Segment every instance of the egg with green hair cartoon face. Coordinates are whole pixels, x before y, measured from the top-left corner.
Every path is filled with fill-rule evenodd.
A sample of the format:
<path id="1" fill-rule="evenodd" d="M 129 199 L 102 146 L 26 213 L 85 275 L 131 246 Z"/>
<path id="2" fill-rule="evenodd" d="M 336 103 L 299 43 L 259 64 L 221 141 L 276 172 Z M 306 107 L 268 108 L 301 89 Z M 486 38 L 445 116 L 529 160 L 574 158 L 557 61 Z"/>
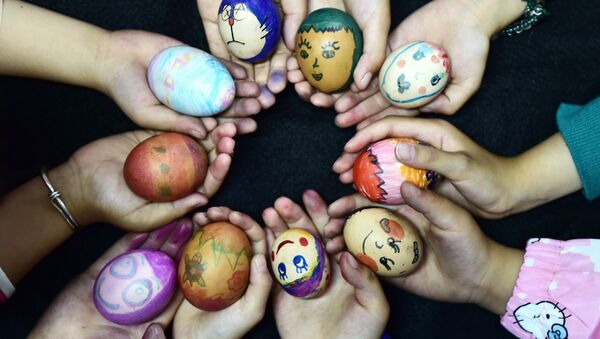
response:
<path id="1" fill-rule="evenodd" d="M 308 82 L 315 88 L 324 93 L 334 93 L 345 89 L 353 82 L 353 73 L 363 51 L 363 41 L 362 32 L 352 17 L 343 11 L 332 8 L 323 8 L 313 12 L 304 20 L 299 29 L 296 37 L 295 54 L 301 71 Z"/>
<path id="2" fill-rule="evenodd" d="M 407 44 L 393 51 L 386 59 L 380 71 L 379 78 L 380 89 L 386 99 L 392 104 L 398 107 L 409 109 L 422 106 L 434 100 L 438 95 L 442 93 L 449 81 L 451 70 L 450 60 L 446 52 L 440 47 L 427 42 L 420 41 Z"/>

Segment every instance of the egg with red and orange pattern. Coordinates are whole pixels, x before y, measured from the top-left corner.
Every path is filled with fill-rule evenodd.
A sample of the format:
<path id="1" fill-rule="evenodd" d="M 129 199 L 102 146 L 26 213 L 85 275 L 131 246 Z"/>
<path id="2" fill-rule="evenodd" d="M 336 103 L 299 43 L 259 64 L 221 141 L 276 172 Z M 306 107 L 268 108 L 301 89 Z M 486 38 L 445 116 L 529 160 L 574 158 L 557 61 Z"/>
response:
<path id="1" fill-rule="evenodd" d="M 124 165 L 124 177 L 128 186 L 135 194 L 149 201 L 174 201 L 190 194 L 200 187 L 204 180 L 207 173 L 208 165 L 207 153 L 199 143 L 189 136 L 177 133 L 164 133 L 147 139 L 136 146 L 129 154 Z"/>
<path id="2" fill-rule="evenodd" d="M 356 158 L 353 168 L 353 177 L 356 188 L 362 195 L 374 202 L 383 204 L 394 205 L 403 203 L 400 191 L 401 184 L 405 181 L 409 181 L 420 188 L 432 188 L 440 179 L 439 174 L 434 171 L 423 169 L 418 169 L 405 165 L 396 159 L 395 148 L 399 142 L 419 143 L 415 140 L 410 138 L 389 138 L 377 142 L 371 145 Z"/>
<path id="3" fill-rule="evenodd" d="M 329 260 L 325 251 L 325 247 L 319 237 L 314 234 L 303 229 L 289 229 L 278 236 L 275 240 L 271 248 L 270 259 L 275 278 L 286 292 L 296 297 L 307 299 L 316 297 L 322 294 L 328 283 L 330 276 L 330 269 Z"/>
<path id="4" fill-rule="evenodd" d="M 395 277 L 409 274 L 417 268 L 423 255 L 423 242 L 417 229 L 409 220 L 385 208 L 365 208 L 356 211 L 346 220 L 343 233 L 344 240 L 349 251 L 355 258 L 380 276 Z"/>

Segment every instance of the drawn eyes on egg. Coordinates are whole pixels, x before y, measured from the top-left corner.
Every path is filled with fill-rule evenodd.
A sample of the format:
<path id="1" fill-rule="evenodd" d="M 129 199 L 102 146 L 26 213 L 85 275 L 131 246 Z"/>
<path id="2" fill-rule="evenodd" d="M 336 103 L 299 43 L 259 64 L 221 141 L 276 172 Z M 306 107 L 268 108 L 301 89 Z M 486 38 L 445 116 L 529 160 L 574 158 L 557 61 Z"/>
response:
<path id="1" fill-rule="evenodd" d="M 432 86 L 434 86 L 438 84 L 440 82 L 441 78 L 440 76 L 436 74 L 437 75 L 433 76 L 430 82 Z"/>
<path id="2" fill-rule="evenodd" d="M 281 280 L 286 280 L 287 278 L 287 272 L 286 267 L 284 263 L 280 263 L 278 266 L 278 272 L 280 281 Z"/>
<path id="3" fill-rule="evenodd" d="M 232 9 L 231 5 L 225 5 L 222 10 L 221 15 L 221 20 L 223 21 L 228 21 L 231 15 L 231 9 Z"/>
<path id="4" fill-rule="evenodd" d="M 298 255 L 293 258 L 293 263 L 296 268 L 296 273 L 301 273 L 304 271 L 308 271 L 308 265 L 305 258 L 302 255 Z"/>
<path id="5" fill-rule="evenodd" d="M 245 19 L 247 15 L 247 11 L 246 6 L 245 4 L 237 4 L 233 7 L 233 9 L 231 5 L 225 5 L 221 13 L 221 20 L 224 21 L 228 21 L 229 19 L 233 19 L 237 21 L 240 21 Z"/>

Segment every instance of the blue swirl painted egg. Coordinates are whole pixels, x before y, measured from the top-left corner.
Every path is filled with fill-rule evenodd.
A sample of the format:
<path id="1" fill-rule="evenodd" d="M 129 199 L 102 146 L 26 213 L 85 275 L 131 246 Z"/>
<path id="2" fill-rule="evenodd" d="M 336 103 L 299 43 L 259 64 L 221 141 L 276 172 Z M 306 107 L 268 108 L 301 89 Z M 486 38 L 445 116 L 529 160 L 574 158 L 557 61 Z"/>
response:
<path id="1" fill-rule="evenodd" d="M 139 324 L 150 320 L 157 316 L 167 306 L 174 294 L 176 286 L 176 270 L 174 261 L 167 255 L 161 251 L 140 249 L 126 252 L 116 257 L 105 265 L 97 277 L 93 289 L 93 300 L 97 309 L 106 319 L 119 324 L 128 325 Z"/>
<path id="2" fill-rule="evenodd" d="M 177 112 L 189 115 L 202 117 L 215 115 L 227 109 L 233 102 L 235 95 L 235 83 L 225 66 L 213 56 L 201 50 L 185 45 L 181 45 L 168 48 L 155 55 L 148 68 L 147 77 L 150 88 L 159 101 Z"/>
<path id="3" fill-rule="evenodd" d="M 442 93 L 449 80 L 451 71 L 450 60 L 447 54 L 442 48 L 427 42 L 420 41 L 407 44 L 393 51 L 386 59 L 380 71 L 379 78 L 380 89 L 386 99 L 395 106 L 408 109 L 422 106 L 430 102 Z"/>

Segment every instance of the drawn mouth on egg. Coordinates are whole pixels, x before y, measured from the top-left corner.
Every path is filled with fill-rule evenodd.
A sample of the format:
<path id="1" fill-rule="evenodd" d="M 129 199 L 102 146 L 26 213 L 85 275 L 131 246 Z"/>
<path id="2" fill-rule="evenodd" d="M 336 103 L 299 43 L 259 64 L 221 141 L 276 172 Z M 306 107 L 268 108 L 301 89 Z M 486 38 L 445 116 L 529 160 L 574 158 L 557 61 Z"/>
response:
<path id="1" fill-rule="evenodd" d="M 321 73 L 312 73 L 312 77 L 317 81 L 321 81 L 323 77 L 323 74 Z"/>

